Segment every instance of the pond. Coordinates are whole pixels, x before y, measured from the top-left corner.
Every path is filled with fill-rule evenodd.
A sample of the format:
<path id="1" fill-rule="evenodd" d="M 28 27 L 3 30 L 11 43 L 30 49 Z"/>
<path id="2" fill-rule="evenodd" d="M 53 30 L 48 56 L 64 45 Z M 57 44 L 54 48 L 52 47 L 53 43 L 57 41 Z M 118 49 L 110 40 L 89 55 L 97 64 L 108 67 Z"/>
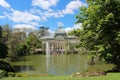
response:
<path id="1" fill-rule="evenodd" d="M 93 69 L 93 68 L 95 69 L 100 68 L 104 70 L 111 69 L 112 67 L 112 65 L 106 65 L 102 64 L 94 65 L 89 65 L 88 62 L 88 57 L 84 55 L 75 54 L 63 55 L 57 55 L 59 54 L 55 55 L 56 54 L 52 55 L 49 55 L 51 56 L 47 57 L 44 55 L 33 55 L 25 56 L 24 59 L 26 60 L 17 62 L 12 62 L 12 64 L 17 72 L 22 73 L 37 74 L 44 74 L 59 75 L 70 75 L 77 72 L 81 72 L 87 70 L 89 68 Z"/>

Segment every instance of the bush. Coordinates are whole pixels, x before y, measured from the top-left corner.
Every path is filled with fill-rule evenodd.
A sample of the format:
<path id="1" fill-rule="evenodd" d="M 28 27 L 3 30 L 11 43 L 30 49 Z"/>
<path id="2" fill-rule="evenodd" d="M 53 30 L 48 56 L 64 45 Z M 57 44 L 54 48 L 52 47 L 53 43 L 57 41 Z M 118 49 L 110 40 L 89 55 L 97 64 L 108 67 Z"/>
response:
<path id="1" fill-rule="evenodd" d="M 0 79 L 6 75 L 6 71 L 2 70 L 0 70 Z"/>
<path id="2" fill-rule="evenodd" d="M 14 72 L 13 68 L 12 67 L 8 62 L 0 60 L 0 69 L 5 71 L 8 72 Z"/>

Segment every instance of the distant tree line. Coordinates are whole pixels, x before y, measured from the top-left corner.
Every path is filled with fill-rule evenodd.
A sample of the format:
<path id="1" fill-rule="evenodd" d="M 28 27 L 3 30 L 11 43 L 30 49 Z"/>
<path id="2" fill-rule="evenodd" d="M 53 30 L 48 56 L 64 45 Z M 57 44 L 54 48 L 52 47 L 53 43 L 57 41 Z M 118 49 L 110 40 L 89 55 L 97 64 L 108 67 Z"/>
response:
<path id="1" fill-rule="evenodd" d="M 18 29 L 11 29 L 9 25 L 7 23 L 6 25 L 0 26 L 0 58 L 4 58 L 2 59 L 6 58 L 10 61 L 18 61 L 20 58 L 20 56 L 24 56 L 26 55 L 33 54 L 35 53 L 35 49 L 40 49 L 42 46 L 42 44 L 39 38 L 43 35 L 46 35 L 47 33 L 47 29 L 49 28 L 45 28 L 43 25 L 41 29 L 40 27 L 40 30 L 36 31 L 32 31 L 28 33 L 26 31 Z"/>

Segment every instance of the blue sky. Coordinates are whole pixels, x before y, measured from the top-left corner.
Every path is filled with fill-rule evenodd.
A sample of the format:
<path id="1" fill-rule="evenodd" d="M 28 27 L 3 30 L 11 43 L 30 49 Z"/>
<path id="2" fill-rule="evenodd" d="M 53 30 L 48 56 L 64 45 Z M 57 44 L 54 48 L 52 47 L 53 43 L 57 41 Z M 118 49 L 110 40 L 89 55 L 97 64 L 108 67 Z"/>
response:
<path id="1" fill-rule="evenodd" d="M 86 6 L 85 0 L 0 0 L 0 25 L 2 25 L 9 24 L 13 29 L 18 28 L 22 29 L 23 28 L 34 30 L 39 29 L 40 26 L 44 26 L 49 27 L 49 28 L 51 31 L 55 31 L 58 27 L 59 26 L 63 26 L 63 29 L 64 27 L 66 31 L 69 31 L 73 29 L 80 28 L 81 24 L 74 24 L 76 20 L 75 17 L 79 12 L 79 7 L 84 6 Z"/>

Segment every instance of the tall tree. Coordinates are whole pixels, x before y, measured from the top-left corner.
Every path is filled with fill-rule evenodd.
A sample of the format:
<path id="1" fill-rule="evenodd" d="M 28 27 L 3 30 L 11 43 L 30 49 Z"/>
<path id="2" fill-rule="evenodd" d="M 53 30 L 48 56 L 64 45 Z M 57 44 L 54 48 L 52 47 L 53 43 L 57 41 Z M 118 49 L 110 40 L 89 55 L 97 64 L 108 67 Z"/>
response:
<path id="1" fill-rule="evenodd" d="M 82 22 L 83 24 L 83 30 L 81 38 L 81 45 L 89 49 L 91 54 L 96 55 L 103 59 L 104 59 L 104 61 L 108 63 L 112 63 L 116 65 L 117 66 L 116 69 L 118 71 L 120 71 L 120 39 L 120 7 L 120 1 L 118 0 L 97 0 L 91 1 L 93 0 L 87 0 L 88 6 L 86 7 L 82 7 L 79 14 L 76 16 L 77 20 L 77 24 L 78 23 Z"/>
<path id="2" fill-rule="evenodd" d="M 0 41 L 2 37 L 2 27 L 0 25 Z"/>
<path id="3" fill-rule="evenodd" d="M 0 58 L 6 58 L 8 53 L 7 50 L 8 49 L 4 42 L 3 43 L 2 31 L 3 30 L 1 26 L 0 27 Z"/>
<path id="4" fill-rule="evenodd" d="M 9 25 L 7 24 L 6 24 L 1 28 L 3 28 L 2 33 L 4 43 L 7 44 L 7 42 L 11 36 L 12 32 L 12 30 L 11 30 Z"/>
<path id="5" fill-rule="evenodd" d="M 26 54 L 27 48 L 25 44 L 26 34 L 25 32 L 21 32 L 17 31 L 19 32 L 12 32 L 11 36 L 8 41 L 8 43 L 7 41 L 8 45 L 9 51 L 8 49 L 9 53 L 8 56 L 11 61 L 16 61 L 20 55 L 21 56 L 22 56 Z"/>

